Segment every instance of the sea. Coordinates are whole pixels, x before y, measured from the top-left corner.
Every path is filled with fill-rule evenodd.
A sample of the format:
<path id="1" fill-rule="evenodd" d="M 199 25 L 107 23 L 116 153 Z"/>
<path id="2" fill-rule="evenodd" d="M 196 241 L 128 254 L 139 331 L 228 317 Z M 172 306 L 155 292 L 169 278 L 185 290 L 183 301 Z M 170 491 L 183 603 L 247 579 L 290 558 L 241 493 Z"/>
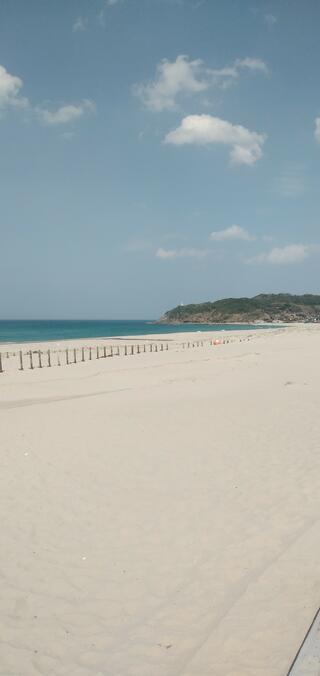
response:
<path id="1" fill-rule="evenodd" d="M 98 338 L 117 337 L 153 334 L 180 333 L 187 332 L 249 330 L 266 328 L 266 325 L 223 324 L 183 324 L 175 325 L 157 324 L 150 320 L 0 320 L 0 343 L 10 343 L 39 342 L 88 338 Z"/>

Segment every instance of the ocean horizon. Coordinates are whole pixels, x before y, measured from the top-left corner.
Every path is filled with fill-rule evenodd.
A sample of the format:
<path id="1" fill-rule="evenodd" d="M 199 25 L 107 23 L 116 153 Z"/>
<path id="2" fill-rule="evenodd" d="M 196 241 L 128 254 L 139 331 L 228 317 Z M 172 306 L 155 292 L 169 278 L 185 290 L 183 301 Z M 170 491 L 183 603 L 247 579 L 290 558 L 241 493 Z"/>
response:
<path id="1" fill-rule="evenodd" d="M 61 340 L 69 340 L 87 338 L 105 338 L 141 335 L 210 331 L 254 330 L 267 327 L 266 325 L 240 324 L 156 324 L 154 320 L 147 320 L 142 320 L 0 320 L 0 343 L 14 343 L 43 342 Z"/>

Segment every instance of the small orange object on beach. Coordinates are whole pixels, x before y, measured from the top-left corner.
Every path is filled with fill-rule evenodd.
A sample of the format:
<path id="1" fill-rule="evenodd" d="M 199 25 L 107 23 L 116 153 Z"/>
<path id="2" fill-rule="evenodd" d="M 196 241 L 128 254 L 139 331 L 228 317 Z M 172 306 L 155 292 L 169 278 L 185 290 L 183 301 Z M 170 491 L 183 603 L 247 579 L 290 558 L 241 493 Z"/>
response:
<path id="1" fill-rule="evenodd" d="M 221 344 L 221 340 L 219 339 L 215 339 L 213 343 L 214 346 L 219 345 Z"/>

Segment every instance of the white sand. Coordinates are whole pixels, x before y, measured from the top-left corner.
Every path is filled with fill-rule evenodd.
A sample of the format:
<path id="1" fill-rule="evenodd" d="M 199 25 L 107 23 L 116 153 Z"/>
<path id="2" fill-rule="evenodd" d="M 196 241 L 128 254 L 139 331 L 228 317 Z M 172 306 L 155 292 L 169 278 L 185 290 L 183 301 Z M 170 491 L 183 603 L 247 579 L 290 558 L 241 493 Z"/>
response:
<path id="1" fill-rule="evenodd" d="M 175 336 L 169 351 L 88 362 L 73 366 L 20 372 L 12 369 L 0 376 L 1 474 L 0 498 L 1 514 L 0 571 L 1 577 L 0 676 L 284 676 L 320 603 L 320 413 L 320 327 L 311 326 L 256 333 L 250 342 L 182 350 L 179 344 L 186 336 Z"/>

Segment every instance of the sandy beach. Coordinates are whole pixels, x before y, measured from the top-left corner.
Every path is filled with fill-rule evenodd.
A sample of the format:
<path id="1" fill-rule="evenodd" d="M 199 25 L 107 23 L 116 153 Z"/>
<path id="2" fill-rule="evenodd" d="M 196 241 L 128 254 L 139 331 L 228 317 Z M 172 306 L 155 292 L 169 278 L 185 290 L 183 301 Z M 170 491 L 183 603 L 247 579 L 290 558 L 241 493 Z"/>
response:
<path id="1" fill-rule="evenodd" d="M 290 328 L 223 334 L 234 342 L 213 347 L 207 342 L 217 334 L 192 334 L 191 341 L 204 340 L 203 346 L 182 350 L 188 334 L 170 334 L 168 350 L 23 371 L 10 367 L 0 377 L 0 413 L 2 462 L 0 499 L 2 519 L 0 550 L 1 594 L 1 676 L 285 676 L 319 605 L 320 511 L 320 358 L 320 325 L 296 326 Z"/>

